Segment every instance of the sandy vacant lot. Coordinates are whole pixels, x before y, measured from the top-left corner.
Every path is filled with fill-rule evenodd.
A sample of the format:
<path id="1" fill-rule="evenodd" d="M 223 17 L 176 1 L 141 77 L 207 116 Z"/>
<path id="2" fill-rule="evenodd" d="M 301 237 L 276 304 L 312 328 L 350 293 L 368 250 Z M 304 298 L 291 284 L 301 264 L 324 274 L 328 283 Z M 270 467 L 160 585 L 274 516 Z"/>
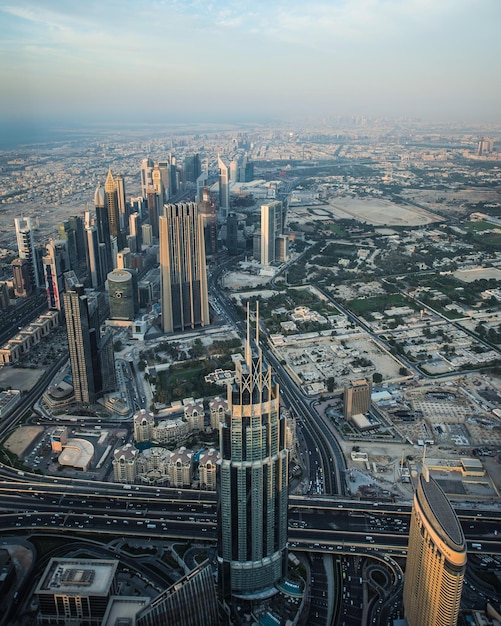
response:
<path id="1" fill-rule="evenodd" d="M 24 426 L 15 430 L 5 442 L 4 447 L 18 456 L 22 456 L 35 439 L 44 432 L 44 428 L 40 426 Z"/>
<path id="2" fill-rule="evenodd" d="M 45 371 L 40 369 L 18 368 L 9 366 L 5 367 L 0 368 L 0 387 L 5 389 L 9 388 L 24 391 L 30 390 L 42 376 Z"/>

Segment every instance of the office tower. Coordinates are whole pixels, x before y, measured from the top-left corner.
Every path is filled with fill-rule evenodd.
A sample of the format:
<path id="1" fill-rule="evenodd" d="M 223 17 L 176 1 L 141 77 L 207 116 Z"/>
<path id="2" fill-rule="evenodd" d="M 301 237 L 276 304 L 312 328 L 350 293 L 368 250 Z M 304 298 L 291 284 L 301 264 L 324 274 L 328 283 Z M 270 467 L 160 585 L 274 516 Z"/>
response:
<path id="1" fill-rule="evenodd" d="M 209 188 L 206 187 L 202 192 L 202 200 L 198 203 L 199 213 L 201 214 L 203 227 L 206 258 L 214 259 L 217 254 L 217 227 L 215 206 L 210 194 Z"/>
<path id="2" fill-rule="evenodd" d="M 102 252 L 100 253 L 102 261 L 102 271 L 104 276 L 113 269 L 113 264 L 111 244 L 109 220 L 104 188 L 99 184 L 95 191 L 94 200 L 96 215 L 96 226 L 98 234 L 98 240 L 99 244 L 102 244 Z"/>
<path id="3" fill-rule="evenodd" d="M 121 250 L 123 246 L 122 236 L 122 232 L 120 228 L 120 217 L 118 195 L 118 187 L 110 168 L 104 185 L 106 206 L 107 205 L 110 236 L 116 238 L 118 250 Z"/>
<path id="4" fill-rule="evenodd" d="M 107 328 L 99 340 L 98 350 L 99 364 L 98 393 L 100 395 L 116 391 L 117 385 L 113 340 L 113 333 L 111 329 Z"/>
<path id="5" fill-rule="evenodd" d="M 226 227 L 226 246 L 228 250 L 228 254 L 232 256 L 237 255 L 239 251 L 238 242 L 238 223 L 239 221 L 237 213 L 231 212 L 228 215 Z"/>
<path id="6" fill-rule="evenodd" d="M 229 185 L 229 177 L 228 168 L 218 154 L 219 182 L 219 206 L 221 217 L 224 219 L 226 219 L 228 212 L 230 208 Z"/>
<path id="7" fill-rule="evenodd" d="M 153 186 L 152 173 L 154 165 L 153 161 L 149 157 L 142 160 L 140 168 L 141 196 L 146 199 L 147 190 Z"/>
<path id="8" fill-rule="evenodd" d="M 115 269 L 107 275 L 109 299 L 109 318 L 113 320 L 126 320 L 133 321 L 139 310 L 139 303 L 137 282 L 137 278 L 135 270 L 129 269 Z"/>
<path id="9" fill-rule="evenodd" d="M 230 162 L 229 171 L 229 178 L 230 182 L 234 183 L 238 182 L 238 177 L 239 167 L 238 160 L 236 157 Z"/>
<path id="10" fill-rule="evenodd" d="M 275 261 L 275 238 L 277 234 L 276 227 L 276 203 L 272 203 L 261 206 L 261 254 L 260 263 L 265 266 L 269 265 Z"/>
<path id="11" fill-rule="evenodd" d="M 245 155 L 239 168 L 239 179 L 238 177 L 239 182 L 251 182 L 254 178 L 254 163 L 248 160 L 247 154 Z"/>
<path id="12" fill-rule="evenodd" d="M 87 267 L 87 271 L 91 286 L 95 289 L 99 288 L 104 283 L 103 274 L 98 237 L 98 232 L 95 226 L 90 225 L 84 229 L 85 245 L 85 256 Z"/>
<path id="13" fill-rule="evenodd" d="M 160 218 L 160 278 L 162 313 L 162 332 L 173 332 L 210 324 L 209 313 L 206 262 L 202 217 L 195 202 L 170 204 L 164 206 L 164 213 Z"/>
<path id="14" fill-rule="evenodd" d="M 9 289 L 8 285 L 6 281 L 0 281 L 0 310 L 6 310 L 10 306 Z"/>
<path id="15" fill-rule="evenodd" d="M 170 165 L 169 170 L 169 197 L 172 198 L 178 192 L 179 188 L 179 175 L 176 164 L 176 159 L 174 155 L 169 154 L 169 161 Z"/>
<path id="16" fill-rule="evenodd" d="M 119 224 L 120 230 L 123 234 L 128 232 L 129 216 L 130 208 L 126 200 L 125 185 L 124 176 L 118 173 L 115 179 L 117 188 L 117 194 L 119 217 Z"/>
<path id="17" fill-rule="evenodd" d="M 71 269 L 79 275 L 84 275 L 86 269 L 85 264 L 84 227 L 84 222 L 80 216 L 72 216 L 65 221 L 58 224 L 58 233 L 59 239 L 66 242 L 70 263 Z"/>
<path id="18" fill-rule="evenodd" d="M 148 189 L 146 194 L 148 211 L 148 220 L 151 226 L 152 230 L 153 237 L 158 238 L 159 234 L 159 219 L 160 209 L 162 205 L 161 202 L 161 197 L 154 188 Z"/>
<path id="19" fill-rule="evenodd" d="M 119 561 L 115 560 L 68 558 L 59 558 L 53 557 L 45 569 L 35 591 L 39 605 L 39 613 L 36 623 L 54 626 L 68 626 L 68 624 L 86 624 L 96 626 L 102 623 L 110 597 L 120 592 L 116 577 Z"/>
<path id="20" fill-rule="evenodd" d="M 129 240 L 131 252 L 136 253 L 140 253 L 142 248 L 142 236 L 140 216 L 138 212 L 135 212 L 130 215 L 129 220 L 129 229 L 130 235 Z"/>
<path id="21" fill-rule="evenodd" d="M 195 201 L 198 203 L 202 202 L 204 189 L 207 187 L 208 189 L 208 171 L 204 170 L 198 177 L 196 180 L 196 192 Z"/>
<path id="22" fill-rule="evenodd" d="M 456 514 L 444 493 L 436 481 L 430 477 L 427 467 L 423 464 L 423 472 L 419 477 L 411 514 L 411 519 L 403 595 L 405 615 L 409 626 L 456 626 L 459 612 L 462 588 L 466 564 L 466 544 L 462 529 Z"/>
<path id="23" fill-rule="evenodd" d="M 185 182 L 190 182 L 195 183 L 197 179 L 201 173 L 201 169 L 200 156 L 198 153 L 187 155 L 184 159 L 184 178 Z"/>
<path id="24" fill-rule="evenodd" d="M 39 288 L 41 287 L 40 273 L 38 267 L 38 261 L 35 246 L 33 228 L 31 218 L 14 218 L 19 258 L 28 260 L 30 268 L 31 282 L 34 287 Z"/>
<path id="25" fill-rule="evenodd" d="M 159 196 L 161 205 L 163 205 L 165 194 L 165 188 L 164 183 L 162 179 L 162 173 L 158 164 L 156 162 L 152 171 L 152 187 L 155 191 L 158 196 Z M 148 194 L 149 190 L 148 188 L 147 192 Z"/>
<path id="26" fill-rule="evenodd" d="M 32 294 L 33 288 L 31 267 L 28 259 L 17 258 L 12 261 L 11 265 L 13 273 L 13 277 L 14 293 L 16 297 L 28 297 Z"/>
<path id="27" fill-rule="evenodd" d="M 169 200 L 173 194 L 171 188 L 170 160 L 165 161 L 158 161 L 158 168 L 160 175 L 162 186 L 163 191 L 162 204 L 169 201 Z"/>
<path id="28" fill-rule="evenodd" d="M 142 224 L 141 229 L 141 235 L 143 242 L 144 245 L 149 246 L 152 244 L 153 240 L 153 232 L 152 228 L 150 224 Z"/>
<path id="29" fill-rule="evenodd" d="M 287 571 L 287 557 L 288 463 L 289 451 L 286 447 L 286 418 L 281 415 L 279 385 L 273 382 L 271 366 L 265 364 L 259 344 L 259 318 L 256 310 L 255 342 L 251 347 L 250 326 L 250 314 L 247 310 L 247 334 L 243 361 L 237 361 L 234 383 L 228 386 L 228 410 L 220 427 L 220 458 L 218 462 L 217 488 L 218 496 L 218 547 L 219 581 L 223 598 L 228 601 L 233 597 L 259 598 L 274 593 L 274 585 L 285 578 Z"/>
<path id="30" fill-rule="evenodd" d="M 482 156 L 490 154 L 494 151 L 494 140 L 487 138 L 482 137 L 478 142 L 477 151 L 477 156 Z"/>
<path id="31" fill-rule="evenodd" d="M 64 295 L 66 322 L 73 388 L 76 403 L 94 403 L 101 386 L 101 378 L 98 349 L 99 335 L 99 323 L 97 307 L 97 301 L 89 299 L 85 293 L 82 285 L 77 285 L 74 289 L 66 291 Z"/>
<path id="32" fill-rule="evenodd" d="M 64 291 L 64 273 L 71 269 L 67 249 L 66 242 L 61 240 L 52 240 L 46 246 L 46 255 L 42 258 L 42 262 L 44 273 L 47 298 L 47 305 L 49 309 L 61 310 L 63 307 L 63 300 L 62 295 Z"/>
<path id="33" fill-rule="evenodd" d="M 219 626 L 221 622 L 219 616 L 216 590 L 211 566 L 206 562 L 201 564 L 159 595 L 147 606 L 136 614 L 136 626 L 163 626 L 168 624 L 178 626 Z"/>
<path id="34" fill-rule="evenodd" d="M 347 420 L 355 415 L 368 413 L 371 405 L 371 384 L 364 379 L 359 379 L 361 380 L 351 381 L 344 389 L 344 415 Z"/>

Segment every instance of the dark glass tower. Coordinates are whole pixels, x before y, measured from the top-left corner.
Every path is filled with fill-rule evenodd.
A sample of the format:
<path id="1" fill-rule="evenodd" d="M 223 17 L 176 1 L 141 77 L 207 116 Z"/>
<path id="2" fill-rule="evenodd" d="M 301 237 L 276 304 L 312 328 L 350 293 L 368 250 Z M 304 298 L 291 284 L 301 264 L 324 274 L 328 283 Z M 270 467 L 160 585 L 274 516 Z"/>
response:
<path id="1" fill-rule="evenodd" d="M 255 598 L 276 593 L 275 585 L 287 576 L 287 520 L 289 451 L 286 447 L 286 419 L 280 415 L 280 394 L 278 384 L 273 382 L 271 367 L 264 364 L 258 336 L 259 320 L 256 310 L 256 335 L 254 344 L 251 348 L 249 310 L 247 317 L 247 335 L 244 360 L 236 363 L 235 383 L 228 386 L 228 411 L 224 423 L 220 424 L 220 457 L 217 470 L 218 512 L 218 548 L 219 580 L 222 598 L 228 602 L 233 598 Z"/>

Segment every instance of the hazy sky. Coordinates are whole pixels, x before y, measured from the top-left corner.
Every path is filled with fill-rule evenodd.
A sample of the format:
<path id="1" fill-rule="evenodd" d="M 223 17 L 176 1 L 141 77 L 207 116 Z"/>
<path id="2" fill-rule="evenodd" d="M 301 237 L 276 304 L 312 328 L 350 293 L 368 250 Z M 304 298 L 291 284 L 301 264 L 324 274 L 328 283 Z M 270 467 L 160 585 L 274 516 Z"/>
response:
<path id="1" fill-rule="evenodd" d="M 28 119 L 34 124 L 45 120 L 110 122 L 253 121 L 323 115 L 412 116 L 441 120 L 496 121 L 501 119 L 501 47 L 498 42 L 501 23 L 501 0 L 38 0 L 0 0 L 0 121 Z"/>

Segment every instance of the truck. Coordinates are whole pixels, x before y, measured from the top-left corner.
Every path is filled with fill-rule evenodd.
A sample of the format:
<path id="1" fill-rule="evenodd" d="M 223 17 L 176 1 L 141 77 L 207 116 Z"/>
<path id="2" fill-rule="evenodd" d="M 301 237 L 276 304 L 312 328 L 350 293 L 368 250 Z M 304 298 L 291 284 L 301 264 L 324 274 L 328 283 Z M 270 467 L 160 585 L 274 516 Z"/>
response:
<path id="1" fill-rule="evenodd" d="M 147 526 L 147 528 L 151 529 L 155 529 L 156 528 L 156 524 L 152 523 L 148 523 Z"/>
<path id="2" fill-rule="evenodd" d="M 482 549 L 482 547 L 481 543 L 473 543 L 472 542 L 471 547 L 475 549 L 480 550 Z"/>
<path id="3" fill-rule="evenodd" d="M 374 540 L 372 536 L 368 536 L 367 534 L 366 539 L 366 541 L 370 541 L 368 542 L 374 543 Z"/>

